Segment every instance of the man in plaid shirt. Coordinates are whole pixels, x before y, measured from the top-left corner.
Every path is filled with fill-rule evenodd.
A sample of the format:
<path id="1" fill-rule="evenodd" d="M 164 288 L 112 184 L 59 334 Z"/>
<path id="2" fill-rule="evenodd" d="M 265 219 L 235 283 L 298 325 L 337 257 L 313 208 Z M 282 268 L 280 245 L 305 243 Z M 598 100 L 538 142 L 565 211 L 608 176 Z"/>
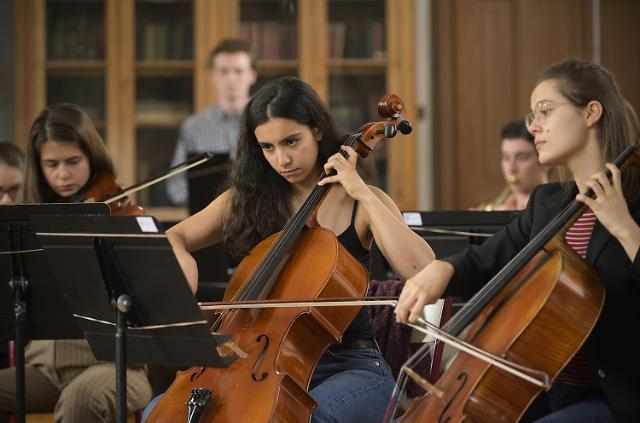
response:
<path id="1" fill-rule="evenodd" d="M 194 154 L 205 152 L 216 154 L 229 154 L 231 158 L 235 158 L 239 118 L 243 108 L 249 98 L 250 88 L 255 82 L 257 77 L 254 60 L 248 44 L 243 39 L 224 39 L 213 49 L 209 56 L 208 65 L 210 69 L 210 81 L 215 89 L 217 101 L 215 105 L 191 116 L 184 121 L 180 129 L 179 136 L 171 166 L 178 165 Z M 185 205 L 188 200 L 188 192 L 187 177 L 185 173 L 181 173 L 168 180 L 167 191 L 170 200 L 177 205 Z"/>

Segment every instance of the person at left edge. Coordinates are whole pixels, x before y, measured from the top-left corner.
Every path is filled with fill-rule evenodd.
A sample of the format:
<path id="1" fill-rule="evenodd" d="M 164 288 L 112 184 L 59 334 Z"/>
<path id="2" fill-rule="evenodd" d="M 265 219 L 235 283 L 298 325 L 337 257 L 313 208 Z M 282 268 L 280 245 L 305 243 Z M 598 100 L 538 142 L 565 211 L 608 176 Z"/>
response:
<path id="1" fill-rule="evenodd" d="M 98 362 L 94 357 L 86 340 L 34 340 L 27 345 L 25 353 L 26 401 L 27 412 L 54 412 L 55 421 L 67 423 L 114 422 L 116 416 L 115 363 Z M 64 202 L 85 188 L 99 172 L 114 172 L 113 165 L 103 142 L 91 120 L 81 108 L 74 104 L 63 103 L 48 106 L 35 118 L 29 133 L 24 183 L 17 200 L 22 203 L 39 203 Z M 127 369 L 127 406 L 129 415 L 143 407 L 151 400 L 152 392 L 144 367 Z M 15 368 L 0 370 L 0 410 L 15 411 Z"/>

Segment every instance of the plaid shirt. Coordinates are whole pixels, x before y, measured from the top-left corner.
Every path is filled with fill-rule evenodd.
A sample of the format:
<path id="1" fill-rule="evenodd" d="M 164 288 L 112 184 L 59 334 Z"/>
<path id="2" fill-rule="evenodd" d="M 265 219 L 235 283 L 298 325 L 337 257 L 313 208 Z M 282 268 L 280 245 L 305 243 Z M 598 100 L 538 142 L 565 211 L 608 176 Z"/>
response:
<path id="1" fill-rule="evenodd" d="M 226 116 L 217 105 L 186 118 L 180 129 L 179 137 L 171 164 L 172 167 L 184 162 L 191 155 L 204 152 L 230 154 L 231 159 L 235 158 L 238 136 L 238 127 L 240 115 Z M 185 205 L 188 200 L 188 191 L 187 174 L 183 172 L 167 180 L 167 193 L 170 199 L 174 204 Z"/>

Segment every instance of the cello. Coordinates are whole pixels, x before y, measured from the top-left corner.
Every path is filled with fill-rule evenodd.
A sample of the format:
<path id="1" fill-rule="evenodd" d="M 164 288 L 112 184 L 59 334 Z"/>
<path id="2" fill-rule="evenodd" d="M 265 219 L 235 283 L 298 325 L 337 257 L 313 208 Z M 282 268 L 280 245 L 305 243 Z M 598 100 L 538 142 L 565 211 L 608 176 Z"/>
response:
<path id="1" fill-rule="evenodd" d="M 583 345 L 597 321 L 603 306 L 605 293 L 597 273 L 564 242 L 564 233 L 582 213 L 586 206 L 575 199 L 540 232 L 439 331 L 446 336 L 461 337 L 465 353 L 459 354 L 434 387 L 427 387 L 433 393 L 417 399 L 401 418 L 402 422 L 425 421 L 451 422 L 456 421 L 518 421 L 536 396 L 551 383 Z M 640 165 L 640 144 L 626 149 L 613 163 L 622 170 L 631 165 Z M 528 379 L 525 375 L 542 375 L 544 380 Z M 424 348 L 408 361 L 417 360 L 424 352 Z M 393 412 L 387 412 L 387 419 L 391 420 Z M 474 349 L 481 350 L 485 353 L 477 355 Z M 590 189 L 585 195 L 594 197 Z"/>
<path id="2" fill-rule="evenodd" d="M 316 364 L 328 346 L 340 342 L 341 336 L 359 311 L 359 306 L 315 308 L 307 306 L 270 309 L 232 309 L 223 313 L 215 329 L 217 333 L 229 336 L 231 341 L 221 347 L 223 354 L 235 352 L 238 357 L 227 369 L 193 368 L 178 373 L 176 379 L 156 405 L 148 418 L 149 422 L 244 421 L 261 422 L 274 421 L 297 422 L 310 420 L 315 403 L 307 391 Z M 243 259 L 232 277 L 224 297 L 226 301 L 244 302 L 261 299 L 287 300 L 300 298 L 321 300 L 328 298 L 363 297 L 366 293 L 369 278 L 364 266 L 348 253 L 332 232 L 317 225 L 315 214 L 329 188 L 325 185 L 314 188 L 298 211 L 289 219 L 283 230 L 262 241 Z M 379 140 L 395 136 L 398 131 L 408 133 L 411 126 L 400 118 L 404 107 L 398 96 L 385 96 L 378 104 L 379 113 L 389 120 L 364 124 L 355 134 L 348 137 L 346 145 L 352 147 L 362 156 L 367 156 Z"/>

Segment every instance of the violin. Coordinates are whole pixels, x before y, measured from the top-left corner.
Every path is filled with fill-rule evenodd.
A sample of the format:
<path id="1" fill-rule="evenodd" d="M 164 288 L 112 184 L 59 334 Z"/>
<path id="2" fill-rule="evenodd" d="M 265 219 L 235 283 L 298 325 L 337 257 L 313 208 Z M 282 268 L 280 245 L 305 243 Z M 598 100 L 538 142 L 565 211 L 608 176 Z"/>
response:
<path id="1" fill-rule="evenodd" d="M 222 313 L 215 325 L 216 333 L 229 336 L 230 340 L 218 347 L 219 354 L 236 359 L 225 369 L 196 367 L 178 373 L 175 380 L 149 415 L 147 422 L 236 422 L 298 422 L 309 421 L 316 404 L 307 391 L 316 364 L 328 346 L 340 342 L 342 335 L 359 311 L 360 306 L 328 307 L 291 306 L 279 308 L 234 308 Z M 259 243 L 240 263 L 230 281 L 224 297 L 225 301 L 244 303 L 255 300 L 288 300 L 301 298 L 320 302 L 326 299 L 365 297 L 368 285 L 368 275 L 365 267 L 346 250 L 331 231 L 317 226 L 316 213 L 330 186 L 315 187 L 298 211 L 289 220 L 282 230 Z M 398 132 L 410 133 L 410 124 L 400 118 L 404 107 L 399 97 L 392 95 L 381 98 L 377 110 L 388 120 L 364 124 L 354 135 L 348 137 L 346 145 L 352 147 L 362 156 L 368 155 L 380 139 L 393 137 Z"/>
<path id="2" fill-rule="evenodd" d="M 73 201 L 80 202 L 103 202 L 107 203 L 111 210 L 111 215 L 131 215 L 138 216 L 146 214 L 144 209 L 140 206 L 134 204 L 128 196 L 119 196 L 123 191 L 119 184 L 117 184 L 114 175 L 108 172 L 99 172 L 90 184 L 73 197 Z M 118 199 L 114 201 L 110 199 L 118 196 Z"/>
<path id="3" fill-rule="evenodd" d="M 117 183 L 114 175 L 108 172 L 101 172 L 84 188 L 77 194 L 72 197 L 72 201 L 77 202 L 104 202 L 110 207 L 112 215 L 144 215 L 145 211 L 142 207 L 134 204 L 130 199 L 128 195 L 148 187 L 177 174 L 199 165 L 209 160 L 214 156 L 205 152 L 185 162 L 171 168 L 167 171 L 127 188 L 123 189 Z"/>

